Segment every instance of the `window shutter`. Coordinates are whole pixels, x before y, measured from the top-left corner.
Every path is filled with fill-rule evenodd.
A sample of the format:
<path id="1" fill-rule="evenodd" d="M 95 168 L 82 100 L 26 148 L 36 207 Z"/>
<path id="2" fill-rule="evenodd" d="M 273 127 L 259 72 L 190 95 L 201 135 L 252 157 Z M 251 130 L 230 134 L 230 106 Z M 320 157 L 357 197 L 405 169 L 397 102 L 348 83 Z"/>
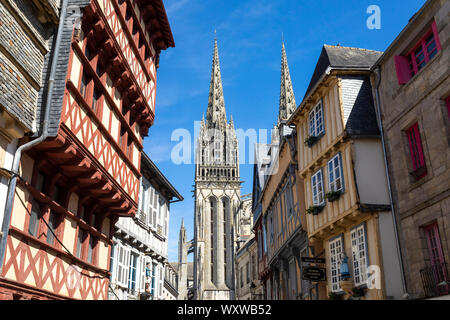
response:
<path id="1" fill-rule="evenodd" d="M 436 22 L 434 21 L 432 24 L 432 28 L 434 36 L 436 43 L 437 50 L 440 51 L 442 48 L 439 37 L 439 35 Z"/>
<path id="2" fill-rule="evenodd" d="M 419 155 L 420 166 L 424 166 L 425 164 L 424 157 L 421 140 L 418 124 L 416 124 L 416 126 L 414 128 L 415 137 L 416 137 L 417 148 Z"/>
<path id="3" fill-rule="evenodd" d="M 341 178 L 342 192 L 345 192 L 345 183 L 344 174 L 343 165 L 342 154 L 340 151 L 339 153 L 340 170 Z"/>
<path id="4" fill-rule="evenodd" d="M 401 85 L 405 84 L 410 80 L 412 76 L 411 72 L 408 58 L 404 56 L 397 56 L 394 58 L 397 75 L 398 81 L 398 83 Z"/>

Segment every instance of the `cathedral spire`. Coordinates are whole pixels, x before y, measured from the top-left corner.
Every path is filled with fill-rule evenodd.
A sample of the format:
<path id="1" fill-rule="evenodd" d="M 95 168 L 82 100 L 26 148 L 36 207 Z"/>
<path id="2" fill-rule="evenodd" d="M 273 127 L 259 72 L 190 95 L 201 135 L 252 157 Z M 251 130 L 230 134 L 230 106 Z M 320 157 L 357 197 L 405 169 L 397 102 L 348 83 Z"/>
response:
<path id="1" fill-rule="evenodd" d="M 223 91 L 220 68 L 218 49 L 217 43 L 217 39 L 215 37 L 214 42 L 214 52 L 213 57 L 211 77 L 209 93 L 208 101 L 207 114 L 206 120 L 208 128 L 214 127 L 217 128 L 224 128 L 226 125 L 226 115 L 224 99 Z"/>
<path id="2" fill-rule="evenodd" d="M 284 40 L 282 40 L 282 47 L 281 70 L 280 95 L 279 105 L 278 126 L 282 120 L 287 120 L 292 114 L 296 109 L 296 104 L 288 65 L 285 47 L 284 44 Z"/>

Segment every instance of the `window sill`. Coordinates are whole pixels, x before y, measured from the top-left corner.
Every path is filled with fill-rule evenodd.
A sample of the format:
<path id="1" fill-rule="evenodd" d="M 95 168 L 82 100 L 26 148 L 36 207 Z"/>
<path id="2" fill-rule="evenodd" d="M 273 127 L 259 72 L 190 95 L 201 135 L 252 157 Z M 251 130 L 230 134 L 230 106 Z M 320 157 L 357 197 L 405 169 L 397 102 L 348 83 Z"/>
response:
<path id="1" fill-rule="evenodd" d="M 408 192 L 410 192 L 424 184 L 433 178 L 433 175 L 427 169 L 426 175 L 416 181 L 414 175 L 411 174 L 410 172 L 411 178 L 414 181 L 410 182 L 408 189 Z"/>

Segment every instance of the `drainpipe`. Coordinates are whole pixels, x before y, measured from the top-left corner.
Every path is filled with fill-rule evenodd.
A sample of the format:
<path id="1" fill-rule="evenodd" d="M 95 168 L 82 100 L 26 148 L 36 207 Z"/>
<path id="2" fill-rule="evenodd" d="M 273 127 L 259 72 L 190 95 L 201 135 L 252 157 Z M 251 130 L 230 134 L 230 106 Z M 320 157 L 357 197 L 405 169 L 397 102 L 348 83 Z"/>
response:
<path id="1" fill-rule="evenodd" d="M 401 279 L 402 283 L 403 292 L 407 295 L 406 281 L 403 261 L 400 243 L 397 221 L 395 215 L 395 211 L 394 207 L 392 190 L 387 158 L 384 132 L 382 124 L 381 113 L 380 101 L 379 88 L 381 81 L 381 67 L 378 65 L 376 68 L 375 73 L 377 80 L 376 86 L 375 90 L 376 96 L 375 102 L 377 110 L 377 119 L 379 128 L 381 135 L 383 154 L 388 187 L 392 217 L 394 228 L 394 232 L 396 240 L 396 245 L 397 253 L 399 257 L 400 266 L 402 275 Z"/>
<path id="2" fill-rule="evenodd" d="M 18 176 L 19 174 L 19 167 L 22 153 L 44 141 L 48 136 L 48 126 L 49 112 L 55 77 L 57 60 L 59 53 L 59 49 L 64 27 L 64 23 L 67 11 L 67 6 L 68 0 L 63 0 L 62 5 L 56 41 L 54 47 L 55 48 L 51 66 L 48 84 L 47 94 L 44 118 L 42 126 L 42 133 L 39 137 L 20 146 L 16 151 L 14 157 L 12 169 L 12 176 L 10 180 L 6 201 L 4 218 L 2 224 L 0 246 L 0 275 L 1 275 L 3 267 L 6 249 L 7 239 L 10 223 L 12 211 L 14 195 Z"/>

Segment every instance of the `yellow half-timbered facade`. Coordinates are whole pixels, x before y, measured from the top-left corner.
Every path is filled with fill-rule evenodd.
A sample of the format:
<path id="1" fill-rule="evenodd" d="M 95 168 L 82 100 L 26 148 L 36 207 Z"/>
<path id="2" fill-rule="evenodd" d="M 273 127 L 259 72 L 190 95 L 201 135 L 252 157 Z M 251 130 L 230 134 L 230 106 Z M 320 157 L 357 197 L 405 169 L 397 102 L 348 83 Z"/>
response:
<path id="1" fill-rule="evenodd" d="M 398 279 L 390 279 L 400 272 L 395 243 L 393 223 L 379 131 L 377 123 L 370 82 L 370 68 L 382 53 L 374 51 L 336 46 L 324 46 L 304 100 L 287 123 L 296 125 L 298 154 L 297 169 L 297 176 L 303 183 L 307 233 L 313 257 L 325 258 L 326 280 L 314 283 L 319 288 L 318 299 L 347 299 L 351 298 L 374 299 L 399 298 L 401 285 Z M 389 272 L 389 279 L 385 279 L 386 268 Z"/>

